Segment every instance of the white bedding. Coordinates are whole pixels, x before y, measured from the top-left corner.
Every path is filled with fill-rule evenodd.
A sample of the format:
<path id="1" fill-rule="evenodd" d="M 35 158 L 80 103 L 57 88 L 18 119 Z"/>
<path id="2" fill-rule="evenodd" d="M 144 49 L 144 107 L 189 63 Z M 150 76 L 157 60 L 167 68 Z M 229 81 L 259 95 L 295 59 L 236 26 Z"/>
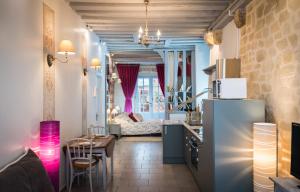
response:
<path id="1" fill-rule="evenodd" d="M 162 131 L 162 127 L 163 121 L 159 120 L 146 121 L 140 122 L 134 122 L 125 114 L 119 114 L 115 119 L 116 122 L 121 124 L 121 134 L 124 135 L 143 135 L 150 134 L 161 133 Z"/>

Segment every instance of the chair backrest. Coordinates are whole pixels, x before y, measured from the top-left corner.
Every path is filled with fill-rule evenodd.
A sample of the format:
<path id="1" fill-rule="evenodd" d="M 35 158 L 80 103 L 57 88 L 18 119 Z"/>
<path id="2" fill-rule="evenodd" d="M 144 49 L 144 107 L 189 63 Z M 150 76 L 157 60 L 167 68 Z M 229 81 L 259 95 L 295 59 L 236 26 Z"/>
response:
<path id="1" fill-rule="evenodd" d="M 88 136 L 103 135 L 105 134 L 105 130 L 104 127 L 102 127 L 98 125 L 96 126 L 90 126 L 88 129 Z"/>
<path id="2" fill-rule="evenodd" d="M 71 163 L 75 160 L 81 159 L 84 160 L 88 160 L 91 168 L 92 158 L 93 143 L 92 140 L 88 139 L 80 138 L 75 138 L 77 139 L 73 139 L 67 142 L 67 154 L 69 159 L 69 163 L 72 171 L 73 169 L 73 163 Z"/>

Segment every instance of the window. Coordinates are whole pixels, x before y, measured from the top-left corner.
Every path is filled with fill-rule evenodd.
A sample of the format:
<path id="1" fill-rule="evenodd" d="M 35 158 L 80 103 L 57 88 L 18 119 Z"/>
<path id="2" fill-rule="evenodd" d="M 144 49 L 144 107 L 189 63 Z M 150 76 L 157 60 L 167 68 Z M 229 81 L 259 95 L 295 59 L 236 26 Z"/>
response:
<path id="1" fill-rule="evenodd" d="M 159 82 L 157 77 L 139 77 L 137 82 L 136 91 L 135 89 L 134 109 L 135 112 L 144 113 L 149 113 L 150 117 L 153 113 L 162 113 L 166 110 L 165 109 L 164 97 L 160 87 Z"/>
<path id="2" fill-rule="evenodd" d="M 158 78 L 153 78 L 153 97 L 154 99 L 153 112 L 164 112 L 165 110 L 164 97 L 159 84 Z"/>

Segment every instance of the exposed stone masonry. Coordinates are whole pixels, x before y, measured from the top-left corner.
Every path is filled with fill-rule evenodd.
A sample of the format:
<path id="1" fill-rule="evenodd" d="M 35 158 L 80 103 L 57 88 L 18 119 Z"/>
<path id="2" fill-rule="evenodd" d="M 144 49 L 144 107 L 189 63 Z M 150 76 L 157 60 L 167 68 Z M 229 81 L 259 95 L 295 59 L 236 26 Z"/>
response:
<path id="1" fill-rule="evenodd" d="M 242 65 L 242 76 L 248 78 L 248 98 L 263 99 L 266 101 L 266 109 L 267 121 L 276 123 L 278 125 L 279 137 L 279 147 L 278 151 L 279 155 L 279 175 L 282 176 L 288 175 L 290 171 L 290 160 L 291 122 L 300 122 L 300 0 L 253 0 L 247 7 L 246 24 L 241 30 L 241 49 L 240 49 Z"/>

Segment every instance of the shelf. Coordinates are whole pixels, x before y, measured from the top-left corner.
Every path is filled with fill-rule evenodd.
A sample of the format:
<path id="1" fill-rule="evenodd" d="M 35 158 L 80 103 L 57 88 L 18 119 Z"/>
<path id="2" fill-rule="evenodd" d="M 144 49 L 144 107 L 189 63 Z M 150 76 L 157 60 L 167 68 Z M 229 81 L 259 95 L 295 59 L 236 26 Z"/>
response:
<path id="1" fill-rule="evenodd" d="M 202 70 L 208 75 L 211 75 L 216 69 L 216 64 L 212 65 Z"/>

